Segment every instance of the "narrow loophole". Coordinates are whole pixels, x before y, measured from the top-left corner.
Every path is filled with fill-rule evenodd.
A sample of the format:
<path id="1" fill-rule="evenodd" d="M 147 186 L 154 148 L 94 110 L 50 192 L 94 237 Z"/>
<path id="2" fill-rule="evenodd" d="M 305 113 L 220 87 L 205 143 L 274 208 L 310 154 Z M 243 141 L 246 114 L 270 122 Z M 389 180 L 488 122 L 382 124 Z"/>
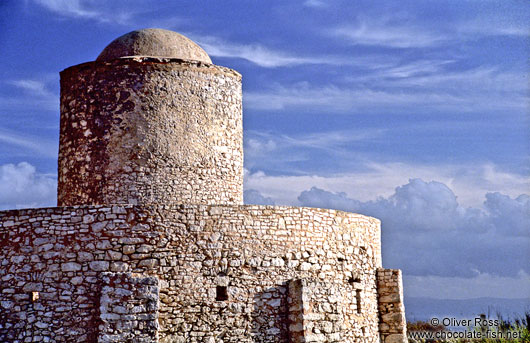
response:
<path id="1" fill-rule="evenodd" d="M 361 312 L 361 290 L 357 289 L 356 292 L 357 311 L 358 314 L 362 313 Z"/>
<path id="2" fill-rule="evenodd" d="M 216 301 L 224 301 L 228 300 L 227 286 L 216 286 Z"/>

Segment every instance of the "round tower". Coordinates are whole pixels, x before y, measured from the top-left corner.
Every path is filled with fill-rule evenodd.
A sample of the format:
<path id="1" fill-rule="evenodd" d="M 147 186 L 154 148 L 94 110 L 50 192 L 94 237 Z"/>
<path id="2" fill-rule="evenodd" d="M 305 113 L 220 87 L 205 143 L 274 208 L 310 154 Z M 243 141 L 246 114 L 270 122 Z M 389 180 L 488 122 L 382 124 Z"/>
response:
<path id="1" fill-rule="evenodd" d="M 123 35 L 109 44 L 95 61 L 73 66 L 61 72 L 61 116 L 58 173 L 58 207 L 85 204 L 150 204 L 154 203 L 243 204 L 242 90 L 240 74 L 228 68 L 213 65 L 207 53 L 191 40 L 175 32 L 158 29 L 144 29 Z"/>

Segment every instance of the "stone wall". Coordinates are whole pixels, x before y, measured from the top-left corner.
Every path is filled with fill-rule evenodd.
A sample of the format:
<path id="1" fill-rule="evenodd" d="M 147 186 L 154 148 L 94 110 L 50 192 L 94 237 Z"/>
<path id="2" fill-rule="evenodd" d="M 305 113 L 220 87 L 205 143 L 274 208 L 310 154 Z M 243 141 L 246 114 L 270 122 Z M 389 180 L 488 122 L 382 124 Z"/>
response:
<path id="1" fill-rule="evenodd" d="M 58 206 L 94 204 L 173 204 L 177 203 L 206 204 L 243 204 L 242 94 L 240 74 L 230 69 L 209 64 L 165 58 L 134 57 L 104 62 L 99 61 L 86 63 L 68 68 L 61 72 L 61 113 L 58 182 Z"/>
<path id="2" fill-rule="evenodd" d="M 370 217 L 333 210 L 261 206 L 211 206 L 205 205 L 149 206 L 86 206 L 8 211 L 0 212 L 0 303 L 2 314 L 0 318 L 0 341 L 95 342 L 106 329 L 102 322 L 102 312 L 118 314 L 117 307 L 100 307 L 104 287 L 108 286 L 105 273 L 134 273 L 159 279 L 158 333 L 160 342 L 289 342 L 287 295 L 289 281 L 300 279 L 311 279 L 332 284 L 337 295 L 337 309 L 341 309 L 345 321 L 341 328 L 342 342 L 379 342 L 379 330 L 376 271 L 381 265 L 379 220 Z M 109 334 L 120 334 L 113 329 L 121 327 L 115 324 Z M 314 293 L 317 298 L 326 296 L 319 291 Z M 363 304 L 358 314 L 357 302 Z M 322 322 L 322 331 L 329 325 Z"/>
<path id="3" fill-rule="evenodd" d="M 381 343 L 404 343 L 408 342 L 406 332 L 406 325 L 405 312 L 403 298 L 403 291 L 401 270 L 377 268 L 377 273 L 378 297 L 379 305 L 380 327 Z"/>
<path id="4" fill-rule="evenodd" d="M 289 308 L 289 343 L 320 342 L 339 343 L 343 341 L 341 335 L 344 318 L 341 305 L 344 300 L 340 291 L 341 287 L 336 287 L 331 282 L 327 283 L 312 279 L 300 279 L 289 282 L 289 294 L 288 298 Z"/>
<path id="5" fill-rule="evenodd" d="M 124 342 L 147 343 L 158 343 L 158 332 L 159 286 L 157 277 L 135 276 L 130 273 L 122 273 L 102 272 L 100 276 L 102 286 L 100 300 L 100 324 L 98 328 L 98 343 L 119 343 Z"/>

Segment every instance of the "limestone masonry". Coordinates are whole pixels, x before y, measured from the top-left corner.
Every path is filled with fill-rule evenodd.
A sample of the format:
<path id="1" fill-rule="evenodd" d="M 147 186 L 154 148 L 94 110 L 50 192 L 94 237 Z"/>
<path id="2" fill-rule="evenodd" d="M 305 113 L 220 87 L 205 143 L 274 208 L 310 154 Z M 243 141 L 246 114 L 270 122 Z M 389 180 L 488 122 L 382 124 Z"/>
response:
<path id="1" fill-rule="evenodd" d="M 0 215 L 0 342 L 376 342 L 389 343 L 406 342 L 401 272 L 382 268 L 379 219 L 328 209 L 243 205 L 243 148 L 241 75 L 234 70 L 214 65 L 204 50 L 181 34 L 159 29 L 146 29 L 125 34 L 108 45 L 96 61 L 73 66 L 61 72 L 61 115 L 58 172 L 58 207 L 4 211 Z"/>

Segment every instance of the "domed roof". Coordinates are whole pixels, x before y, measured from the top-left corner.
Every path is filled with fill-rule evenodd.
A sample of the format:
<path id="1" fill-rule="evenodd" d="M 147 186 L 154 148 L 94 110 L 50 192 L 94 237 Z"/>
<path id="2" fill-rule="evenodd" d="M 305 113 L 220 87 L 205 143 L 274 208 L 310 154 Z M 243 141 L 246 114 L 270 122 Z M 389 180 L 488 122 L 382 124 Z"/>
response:
<path id="1" fill-rule="evenodd" d="M 133 31 L 119 37 L 110 43 L 100 54 L 96 60 L 99 61 L 107 61 L 124 57 L 137 56 L 176 58 L 187 60 L 193 60 L 211 64 L 212 62 L 207 53 L 199 46 L 191 40 L 177 32 L 161 29 L 150 28 Z"/>

